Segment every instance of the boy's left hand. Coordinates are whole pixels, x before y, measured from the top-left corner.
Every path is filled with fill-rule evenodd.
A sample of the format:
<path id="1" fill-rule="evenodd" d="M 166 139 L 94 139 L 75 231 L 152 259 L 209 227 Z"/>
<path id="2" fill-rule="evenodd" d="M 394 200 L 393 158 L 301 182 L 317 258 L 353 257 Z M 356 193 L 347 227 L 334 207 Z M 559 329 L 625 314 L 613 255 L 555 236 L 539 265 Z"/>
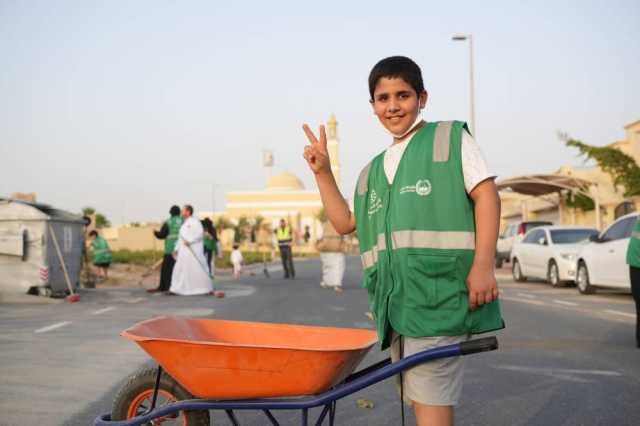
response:
<path id="1" fill-rule="evenodd" d="M 469 308 L 473 311 L 479 306 L 490 303 L 498 298 L 498 293 L 497 282 L 495 276 L 494 271 L 492 266 L 480 266 L 474 263 L 470 271 L 466 281 L 469 293 Z"/>

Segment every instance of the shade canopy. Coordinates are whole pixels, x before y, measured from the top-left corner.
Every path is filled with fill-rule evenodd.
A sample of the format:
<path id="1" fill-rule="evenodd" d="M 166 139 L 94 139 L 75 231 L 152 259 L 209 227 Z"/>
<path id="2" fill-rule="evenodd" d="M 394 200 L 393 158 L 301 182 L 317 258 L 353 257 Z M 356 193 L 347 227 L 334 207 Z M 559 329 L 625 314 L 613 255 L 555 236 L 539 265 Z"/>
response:
<path id="1" fill-rule="evenodd" d="M 589 191 L 589 187 L 593 185 L 593 182 L 583 179 L 571 176 L 553 174 L 549 175 L 538 175 L 525 175 L 506 179 L 496 182 L 497 190 L 502 190 L 509 189 L 513 192 L 533 196 L 541 196 L 546 195 L 564 190 L 569 190 L 593 198 Z"/>

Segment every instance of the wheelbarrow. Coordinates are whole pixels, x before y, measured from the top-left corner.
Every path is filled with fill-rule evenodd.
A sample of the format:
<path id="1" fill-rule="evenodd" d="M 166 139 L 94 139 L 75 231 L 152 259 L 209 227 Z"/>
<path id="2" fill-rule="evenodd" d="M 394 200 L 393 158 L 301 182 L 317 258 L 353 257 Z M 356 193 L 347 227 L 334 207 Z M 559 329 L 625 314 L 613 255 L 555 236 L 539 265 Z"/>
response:
<path id="1" fill-rule="evenodd" d="M 132 375 L 116 395 L 111 413 L 100 416 L 94 422 L 94 426 L 123 426 L 173 424 L 188 426 L 210 425 L 210 411 L 224 411 L 233 425 L 239 425 L 235 410 L 260 410 L 272 425 L 280 425 L 273 412 L 279 410 L 300 410 L 302 426 L 309 425 L 311 408 L 322 407 L 314 424 L 318 426 L 327 422 L 334 426 L 338 400 L 422 363 L 439 358 L 464 355 L 497 349 L 498 343 L 495 337 L 482 338 L 422 351 L 392 364 L 389 358 L 354 373 L 357 366 L 378 339 L 374 330 L 325 327 L 172 317 L 164 316 L 138 323 L 121 334 L 138 344 L 158 363 L 158 367 L 144 369 Z"/>

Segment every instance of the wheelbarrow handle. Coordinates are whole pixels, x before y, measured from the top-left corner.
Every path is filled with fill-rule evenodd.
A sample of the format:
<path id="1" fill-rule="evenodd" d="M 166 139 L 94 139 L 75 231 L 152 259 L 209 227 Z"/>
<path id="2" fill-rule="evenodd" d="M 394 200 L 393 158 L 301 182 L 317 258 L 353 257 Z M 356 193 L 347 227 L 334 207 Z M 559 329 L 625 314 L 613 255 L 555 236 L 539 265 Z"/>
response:
<path id="1" fill-rule="evenodd" d="M 463 342 L 460 343 L 460 351 L 461 355 L 465 355 L 495 350 L 498 348 L 498 342 L 496 336 L 487 337 Z"/>

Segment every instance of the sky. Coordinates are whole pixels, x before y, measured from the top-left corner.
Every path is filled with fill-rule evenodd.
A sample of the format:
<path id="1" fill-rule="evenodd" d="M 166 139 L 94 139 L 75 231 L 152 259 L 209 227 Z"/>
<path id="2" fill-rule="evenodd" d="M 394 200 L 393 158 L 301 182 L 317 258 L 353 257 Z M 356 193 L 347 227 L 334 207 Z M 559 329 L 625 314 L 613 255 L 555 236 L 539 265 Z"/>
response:
<path id="1" fill-rule="evenodd" d="M 429 98 L 425 120 L 469 120 L 469 43 L 451 41 L 453 33 L 473 34 L 477 138 L 491 170 L 503 178 L 528 173 L 549 173 L 566 164 L 581 165 L 584 161 L 557 139 L 559 129 L 589 144 L 602 145 L 624 138 L 623 126 L 640 118 L 640 3 L 636 1 L 414 1 L 224 2 L 202 1 L 0 1 L 0 197 L 16 192 L 37 192 L 38 200 L 74 212 L 91 205 L 115 223 L 158 221 L 166 217 L 170 204 L 192 203 L 196 210 L 224 210 L 224 192 L 265 188 L 262 150 L 274 151 L 275 173 L 287 171 L 298 175 L 308 190 L 316 187 L 301 153 L 306 141 L 300 127 L 304 122 L 316 127 L 333 113 L 337 115 L 344 194 L 350 198 L 360 169 L 391 142 L 370 110 L 367 79 L 370 68 L 381 58 L 397 54 L 409 56 L 421 66 Z"/>

